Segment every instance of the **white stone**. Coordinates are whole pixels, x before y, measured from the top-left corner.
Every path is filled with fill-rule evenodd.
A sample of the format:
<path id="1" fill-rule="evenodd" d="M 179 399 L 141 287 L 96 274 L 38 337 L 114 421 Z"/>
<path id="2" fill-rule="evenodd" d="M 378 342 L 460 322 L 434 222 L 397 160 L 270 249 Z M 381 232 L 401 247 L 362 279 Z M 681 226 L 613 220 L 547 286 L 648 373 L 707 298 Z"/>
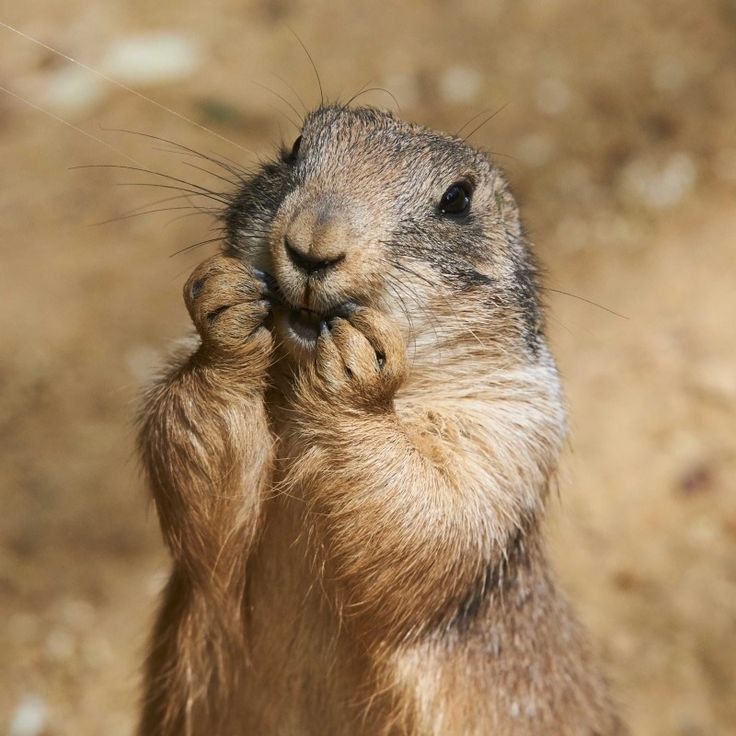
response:
<path id="1" fill-rule="evenodd" d="M 439 91 L 444 101 L 453 104 L 471 103 L 477 99 L 481 90 L 483 78 L 479 72 L 471 68 L 459 66 L 454 66 L 446 69 L 439 78 Z"/>
<path id="2" fill-rule="evenodd" d="M 50 72 L 45 78 L 45 87 L 42 96 L 42 104 L 63 116 L 77 116 L 91 109 L 105 97 L 108 90 L 104 81 L 83 68 L 70 64 Z"/>
<path id="3" fill-rule="evenodd" d="M 691 157 L 685 152 L 674 153 L 662 164 L 643 159 L 634 160 L 623 170 L 621 182 L 625 193 L 630 197 L 653 209 L 667 209 L 677 204 L 693 190 L 697 177 L 697 170 Z"/>
<path id="4" fill-rule="evenodd" d="M 20 703 L 16 709 L 10 721 L 9 736 L 39 736 L 45 729 L 47 722 L 47 710 L 44 701 L 39 697 L 35 695 L 27 695 Z"/>
<path id="5" fill-rule="evenodd" d="M 100 69 L 103 73 L 124 84 L 137 86 L 156 85 L 185 78 L 193 74 L 201 64 L 201 52 L 194 40 L 182 34 L 170 32 L 145 34 L 126 37 L 114 43 L 101 60 Z"/>

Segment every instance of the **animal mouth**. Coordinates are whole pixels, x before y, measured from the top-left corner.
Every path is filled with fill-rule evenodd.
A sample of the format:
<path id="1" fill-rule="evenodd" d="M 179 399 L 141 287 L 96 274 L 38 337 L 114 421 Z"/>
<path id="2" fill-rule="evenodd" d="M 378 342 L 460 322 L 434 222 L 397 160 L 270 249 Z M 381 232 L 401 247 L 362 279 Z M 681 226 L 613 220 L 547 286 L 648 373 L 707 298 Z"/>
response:
<path id="1" fill-rule="evenodd" d="M 311 339 L 316 340 L 322 327 L 331 317 L 331 315 L 306 308 L 300 308 L 298 309 L 291 309 L 288 314 L 288 320 L 290 328 L 300 337 L 304 339 Z"/>
<path id="2" fill-rule="evenodd" d="M 282 338 L 299 352 L 311 352 L 316 347 L 316 343 L 321 331 L 325 329 L 334 318 L 338 317 L 347 318 L 355 310 L 357 303 L 347 300 L 329 308 L 319 309 L 301 306 L 295 306 L 290 300 L 286 298 L 278 287 L 278 284 L 274 278 L 271 283 L 271 295 L 274 301 L 274 322 Z"/>

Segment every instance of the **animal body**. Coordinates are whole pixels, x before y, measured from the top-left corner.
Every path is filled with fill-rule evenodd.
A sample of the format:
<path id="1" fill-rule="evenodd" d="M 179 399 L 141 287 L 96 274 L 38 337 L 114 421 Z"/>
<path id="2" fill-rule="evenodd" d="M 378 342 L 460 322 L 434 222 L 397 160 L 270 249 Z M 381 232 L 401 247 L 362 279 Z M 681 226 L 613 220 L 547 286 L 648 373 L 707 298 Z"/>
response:
<path id="1" fill-rule="evenodd" d="M 198 334 L 147 393 L 140 419 L 139 445 L 173 566 L 149 649 L 140 736 L 328 735 L 391 734 L 453 736 L 623 733 L 583 635 L 550 576 L 540 525 L 565 433 L 565 417 L 557 372 L 546 342 L 535 267 L 515 202 L 503 177 L 487 156 L 458 138 L 406 123 L 376 109 L 323 106 L 308 115 L 295 145 L 242 182 L 223 217 L 228 229 L 222 252 L 199 265 L 185 286 L 184 299 Z"/>

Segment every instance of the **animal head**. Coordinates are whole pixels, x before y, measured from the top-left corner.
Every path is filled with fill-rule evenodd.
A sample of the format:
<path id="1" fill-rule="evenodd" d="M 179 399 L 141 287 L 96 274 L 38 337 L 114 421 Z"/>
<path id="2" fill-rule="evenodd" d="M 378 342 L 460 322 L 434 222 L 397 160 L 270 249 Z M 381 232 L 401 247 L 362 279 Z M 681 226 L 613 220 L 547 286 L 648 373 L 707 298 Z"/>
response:
<path id="1" fill-rule="evenodd" d="M 508 365 L 533 360 L 543 340 L 534 265 L 526 243 L 515 202 L 504 179 L 487 155 L 458 138 L 399 120 L 389 113 L 366 107 L 323 106 L 307 115 L 297 141 L 242 184 L 226 213 L 228 250 L 274 276 L 281 302 L 274 319 L 283 343 L 297 358 L 312 351 L 320 323 L 351 303 L 373 306 L 396 316 L 406 333 L 415 364 L 435 360 L 438 354 L 457 356 L 480 352 Z"/>

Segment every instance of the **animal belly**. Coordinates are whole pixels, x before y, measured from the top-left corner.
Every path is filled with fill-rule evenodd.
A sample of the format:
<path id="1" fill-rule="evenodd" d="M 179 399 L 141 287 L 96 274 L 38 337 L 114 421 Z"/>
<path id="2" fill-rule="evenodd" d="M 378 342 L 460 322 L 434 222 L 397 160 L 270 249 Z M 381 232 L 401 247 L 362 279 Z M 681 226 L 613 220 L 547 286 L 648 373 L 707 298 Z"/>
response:
<path id="1" fill-rule="evenodd" d="M 364 719 L 368 666 L 358 647 L 347 638 L 338 613 L 309 550 L 300 505 L 295 501 L 281 498 L 270 501 L 267 506 L 264 533 L 249 565 L 246 605 L 246 614 L 249 657 L 246 663 L 238 709 L 243 734 L 267 734 L 275 736 L 344 736 L 366 733 Z"/>

